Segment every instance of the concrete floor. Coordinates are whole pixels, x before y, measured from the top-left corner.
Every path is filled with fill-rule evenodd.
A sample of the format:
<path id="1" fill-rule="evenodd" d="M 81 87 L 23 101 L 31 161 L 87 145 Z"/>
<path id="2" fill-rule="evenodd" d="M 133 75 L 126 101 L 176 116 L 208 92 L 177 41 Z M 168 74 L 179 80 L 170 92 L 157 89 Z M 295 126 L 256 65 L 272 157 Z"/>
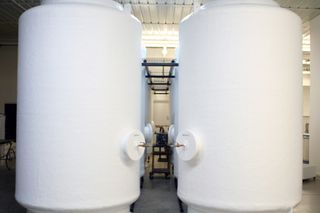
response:
<path id="1" fill-rule="evenodd" d="M 177 201 L 176 192 L 173 179 L 165 179 L 161 177 L 155 177 L 151 182 L 146 176 L 144 187 L 140 197 L 136 203 L 135 208 L 135 213 L 179 213 L 179 206 Z M 17 203 L 14 198 L 14 189 L 15 171 L 8 171 L 0 167 L 0 213 L 24 213 L 27 211 Z M 301 203 L 295 208 L 294 213 L 320 213 L 320 180 L 318 179 L 315 181 L 311 180 L 309 181 L 305 181 L 303 185 L 303 199 Z"/>
<path id="2" fill-rule="evenodd" d="M 1 167 L 0 172 L 0 213 L 25 213 L 26 211 L 16 202 L 14 198 L 15 178 L 15 172 L 13 171 L 8 171 Z"/>
<path id="3" fill-rule="evenodd" d="M 318 178 L 315 180 L 308 180 L 304 181 L 303 186 L 303 193 L 302 202 L 294 209 L 294 213 L 320 213 L 320 179 Z"/>
<path id="4" fill-rule="evenodd" d="M 153 180 L 149 180 L 149 178 L 145 176 L 145 182 L 144 187 L 141 192 L 141 196 L 140 197 L 135 204 L 134 213 L 179 213 L 180 211 L 173 178 L 169 179 L 164 178 L 155 176 Z M 184 208 L 186 211 L 186 207 L 184 204 Z"/>

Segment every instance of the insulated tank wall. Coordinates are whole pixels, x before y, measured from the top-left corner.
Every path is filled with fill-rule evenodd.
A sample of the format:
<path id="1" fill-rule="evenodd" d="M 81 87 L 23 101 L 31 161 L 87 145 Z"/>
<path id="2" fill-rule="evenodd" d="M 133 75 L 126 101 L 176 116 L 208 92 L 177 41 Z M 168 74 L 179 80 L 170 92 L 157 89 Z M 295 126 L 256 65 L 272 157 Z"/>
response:
<path id="1" fill-rule="evenodd" d="M 178 196 L 189 205 L 189 213 L 208 212 L 230 212 L 234 211 L 247 212 L 251 211 L 256 212 L 263 211 L 288 212 L 301 200 L 302 147 L 301 126 L 302 112 L 301 21 L 297 15 L 290 11 L 279 7 L 274 1 L 264 0 L 216 0 L 208 3 L 181 23 L 180 28 L 180 53 L 178 115 L 179 134 L 177 142 L 183 144 L 183 138 L 193 133 L 199 145 L 194 159 L 179 160 L 179 179 Z M 190 152 L 189 146 L 176 148 L 182 152 Z"/>
<path id="2" fill-rule="evenodd" d="M 176 67 L 174 72 L 175 78 L 171 79 L 172 83 L 170 88 L 170 92 L 171 112 L 171 116 L 172 122 L 173 134 L 171 137 L 172 143 L 175 143 L 178 131 L 178 86 L 179 80 L 178 82 L 179 74 L 179 67 Z M 172 160 L 171 159 L 174 168 L 173 173 L 174 177 L 177 179 L 179 170 L 178 169 L 178 162 L 179 162 L 177 154 L 175 149 L 173 149 Z M 180 49 L 176 48 L 176 62 L 179 63 L 179 50 Z M 169 132 L 169 137 L 171 133 L 172 132 Z"/>
<path id="3" fill-rule="evenodd" d="M 140 106 L 141 114 L 141 125 L 140 129 L 144 132 L 144 129 L 147 123 L 148 123 L 147 118 L 147 113 L 148 107 L 147 103 L 149 99 L 148 94 L 148 85 L 145 79 L 145 71 L 143 67 L 141 66 L 140 65 L 140 70 L 141 86 L 141 99 L 140 97 L 141 103 L 141 108 Z M 141 179 L 144 176 L 145 172 L 145 152 L 144 155 L 140 160 L 140 182 L 141 181 L 144 179 Z M 141 46 L 140 55 L 140 63 L 141 65 L 142 61 L 146 58 L 146 48 L 143 46 Z"/>
<path id="4" fill-rule="evenodd" d="M 140 52 L 141 24 L 129 14 L 124 12 L 120 4 L 107 0 L 77 0 L 51 1 L 43 1 L 42 5 L 26 11 L 20 18 L 19 27 L 18 110 L 17 163 L 16 200 L 32 212 L 97 212 L 128 213 L 129 205 L 139 197 L 139 160 L 132 161 L 121 151 L 121 144 L 131 132 L 140 129 L 141 79 Z"/>

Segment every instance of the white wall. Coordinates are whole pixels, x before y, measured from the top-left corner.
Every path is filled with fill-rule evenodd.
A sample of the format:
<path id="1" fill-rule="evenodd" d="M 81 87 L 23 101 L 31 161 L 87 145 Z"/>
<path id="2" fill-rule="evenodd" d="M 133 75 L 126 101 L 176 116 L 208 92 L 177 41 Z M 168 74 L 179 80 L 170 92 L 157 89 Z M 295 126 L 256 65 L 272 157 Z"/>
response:
<path id="1" fill-rule="evenodd" d="M 150 119 L 154 121 L 157 126 L 164 126 L 168 127 L 171 123 L 171 109 L 170 107 L 171 103 L 170 99 L 170 95 L 155 95 L 152 90 L 151 92 L 150 90 L 150 103 L 149 108 L 150 106 L 149 115 Z M 148 47 L 147 49 L 147 53 L 146 55 L 148 59 L 174 59 L 175 57 L 175 48 L 167 48 L 167 52 L 166 56 L 163 56 L 162 52 L 163 48 L 156 47 L 152 48 L 153 47 Z M 160 71 L 161 73 L 162 68 L 160 67 L 158 68 L 153 68 L 156 72 Z"/>
<path id="2" fill-rule="evenodd" d="M 0 48 L 0 114 L 5 112 L 4 111 L 4 104 L 7 103 L 16 103 L 17 89 L 17 47 L 9 47 L 3 46 L 1 47 Z"/>
<path id="3" fill-rule="evenodd" d="M 318 175 L 320 174 L 320 59 L 319 61 L 320 55 L 320 15 L 311 21 L 311 79 L 310 102 L 310 163 L 316 165 L 317 169 Z"/>
<path id="4" fill-rule="evenodd" d="M 304 99 L 303 112 L 303 116 L 309 116 L 310 114 L 310 87 L 308 87 L 304 86 L 303 89 L 303 93 L 304 93 L 303 95 Z"/>
<path id="5" fill-rule="evenodd" d="M 4 112 L 4 103 L 16 103 L 17 89 L 17 47 L 12 47 L 0 46 L 0 139 L 4 139 L 4 127 L 5 121 L 4 123 L 5 118 L 3 114 Z M 3 155 L 5 153 L 6 147 L 1 145 L 0 150 L 0 155 Z M 4 161 L 0 161 L 0 166 L 3 167 L 4 165 Z"/>
<path id="6" fill-rule="evenodd" d="M 142 77 L 141 75 L 142 81 L 142 92 L 141 103 L 141 107 L 142 113 L 141 111 L 142 119 L 141 117 L 142 131 L 146 124 L 151 122 L 150 109 L 151 96 L 149 86 L 146 79 L 145 78 L 144 69 L 142 72 Z"/>
<path id="7" fill-rule="evenodd" d="M 309 119 L 310 115 L 310 73 L 308 72 L 304 72 L 303 75 L 303 130 L 305 133 L 306 127 L 306 123 L 310 123 Z M 309 148 L 307 151 L 309 156 Z M 305 149 L 304 151 L 306 151 Z"/>
<path id="8" fill-rule="evenodd" d="M 168 95 L 157 95 L 153 94 L 152 97 L 152 104 L 153 108 L 152 113 L 152 120 L 155 122 L 156 126 L 163 126 L 168 127 L 171 123 L 170 103 L 170 96 Z"/>
<path id="9" fill-rule="evenodd" d="M 161 58 L 170 59 L 174 59 L 175 57 L 175 48 L 167 48 L 167 52 L 166 56 L 163 56 L 162 52 L 163 48 L 157 47 L 148 47 L 147 50 L 147 58 L 155 58 L 159 59 Z"/>
<path id="10" fill-rule="evenodd" d="M 305 133 L 305 127 L 306 123 L 310 123 L 310 86 L 303 86 L 303 130 Z"/>

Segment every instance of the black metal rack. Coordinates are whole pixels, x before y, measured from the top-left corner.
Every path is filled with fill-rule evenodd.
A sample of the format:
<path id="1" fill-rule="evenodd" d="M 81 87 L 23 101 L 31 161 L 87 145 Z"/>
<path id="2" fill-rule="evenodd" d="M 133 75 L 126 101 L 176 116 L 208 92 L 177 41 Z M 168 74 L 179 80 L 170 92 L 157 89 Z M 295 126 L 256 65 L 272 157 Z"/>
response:
<path id="1" fill-rule="evenodd" d="M 171 173 L 170 168 L 170 163 L 171 147 L 167 145 L 153 145 L 152 148 L 152 166 L 151 170 L 149 174 L 149 178 L 153 180 L 154 174 L 164 174 L 165 176 L 165 178 L 169 178 Z M 164 168 L 158 168 L 155 166 L 156 156 L 158 156 L 158 162 L 162 162 L 166 164 L 166 167 Z"/>
<path id="2" fill-rule="evenodd" d="M 171 148 L 168 144 L 168 134 L 166 133 L 160 133 L 162 132 L 155 134 L 157 135 L 156 140 L 156 144 L 152 146 L 152 167 L 148 177 L 153 180 L 153 175 L 157 173 L 160 174 L 164 174 L 166 178 L 170 178 L 169 177 L 171 173 L 171 164 L 170 162 Z M 155 162 L 156 160 L 162 164 L 163 164 L 167 165 L 164 167 L 156 167 Z"/>
<path id="3" fill-rule="evenodd" d="M 175 78 L 174 68 L 179 66 L 179 64 L 173 60 L 166 60 L 147 59 L 143 60 L 142 66 L 145 67 L 145 77 L 148 81 L 148 84 L 150 87 L 154 92 L 154 94 L 169 94 L 170 87 L 172 83 L 171 79 Z M 156 67 L 162 67 L 162 71 L 161 74 L 154 74 L 154 73 L 153 69 Z"/>

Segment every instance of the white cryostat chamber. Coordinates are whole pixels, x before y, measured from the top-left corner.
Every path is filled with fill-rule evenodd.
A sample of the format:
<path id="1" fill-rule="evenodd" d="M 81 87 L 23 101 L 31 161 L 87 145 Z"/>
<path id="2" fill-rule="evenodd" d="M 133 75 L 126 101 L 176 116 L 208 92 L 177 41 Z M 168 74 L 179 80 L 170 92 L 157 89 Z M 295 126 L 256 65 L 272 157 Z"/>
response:
<path id="1" fill-rule="evenodd" d="M 302 95 L 301 48 L 301 20 L 297 15 L 286 9 L 280 8 L 278 4 L 271 0 L 214 0 L 205 4 L 180 24 L 180 48 L 178 88 L 178 136 L 175 142 L 180 145 L 176 148 L 179 158 L 179 178 L 178 195 L 188 206 L 188 213 L 274 212 L 287 213 L 301 200 L 302 181 L 302 144 L 301 131 Z"/>
<path id="2" fill-rule="evenodd" d="M 95 213 L 128 213 L 130 204 L 134 202 L 140 194 L 139 183 L 139 161 L 144 152 L 144 136 L 139 130 L 141 126 L 140 104 L 141 88 L 141 61 L 140 56 L 141 24 L 127 12 L 125 12 L 120 4 L 109 0 L 44 0 L 41 5 L 24 12 L 20 19 L 19 26 L 18 110 L 16 196 L 17 201 L 31 213 L 72 213 L 78 212 Z"/>

